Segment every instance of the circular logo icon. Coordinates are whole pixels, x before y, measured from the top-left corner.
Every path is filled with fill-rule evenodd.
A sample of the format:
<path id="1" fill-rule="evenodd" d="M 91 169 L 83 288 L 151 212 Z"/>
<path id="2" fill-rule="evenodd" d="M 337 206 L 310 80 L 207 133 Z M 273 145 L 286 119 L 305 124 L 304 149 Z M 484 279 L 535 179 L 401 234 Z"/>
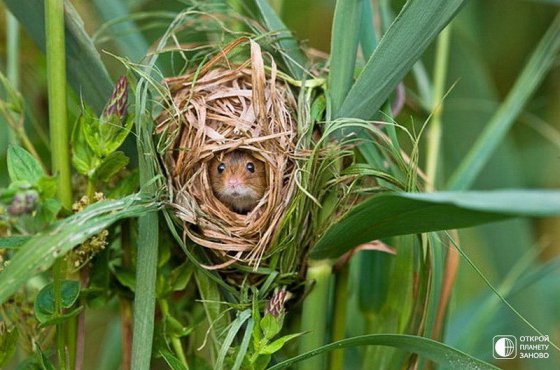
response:
<path id="1" fill-rule="evenodd" d="M 498 356 L 506 358 L 511 357 L 515 350 L 515 345 L 512 339 L 511 339 L 507 337 L 502 337 L 496 341 L 494 346 L 495 352 Z"/>

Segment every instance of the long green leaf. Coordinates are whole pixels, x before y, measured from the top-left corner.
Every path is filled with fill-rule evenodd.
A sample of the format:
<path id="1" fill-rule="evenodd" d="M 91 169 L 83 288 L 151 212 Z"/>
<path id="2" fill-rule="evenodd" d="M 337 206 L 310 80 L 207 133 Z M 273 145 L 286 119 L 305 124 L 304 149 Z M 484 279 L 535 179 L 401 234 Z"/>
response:
<path id="1" fill-rule="evenodd" d="M 301 50 L 296 40 L 291 34 L 288 29 L 269 4 L 267 0 L 255 0 L 255 3 L 260 13 L 261 17 L 269 31 L 279 33 L 278 42 L 282 50 L 282 56 L 293 77 L 298 79 L 303 77 L 304 68 L 306 64 L 306 59 Z"/>
<path id="2" fill-rule="evenodd" d="M 329 75 L 329 92 L 331 100 L 331 106 L 332 116 L 336 116 L 352 85 L 354 74 L 358 44 L 360 37 L 361 13 L 363 10 L 363 0 L 337 0 L 334 15 L 331 38 L 331 51 Z"/>
<path id="3" fill-rule="evenodd" d="M 132 369 L 149 370 L 152 351 L 156 297 L 156 287 L 159 239 L 159 227 L 158 214 L 152 214 L 146 214 L 139 218 L 138 225 L 138 242 L 135 297 L 134 304 L 134 322 L 132 352 Z M 146 188 L 149 193 L 156 194 L 158 190 L 157 182 L 155 182 L 156 172 L 154 161 L 156 151 L 153 145 L 151 134 L 153 128 L 153 124 L 147 113 L 148 101 L 148 82 L 145 78 L 138 83 L 136 98 L 136 111 L 137 147 L 138 153 L 145 153 L 139 156 L 140 185 Z M 151 72 L 155 58 L 145 69 Z"/>
<path id="4" fill-rule="evenodd" d="M 147 214 L 139 218 L 138 233 L 138 246 L 134 308 L 133 338 L 132 347 L 132 368 L 139 370 L 150 370 L 154 334 L 156 295 L 156 286 L 159 239 L 159 222 L 157 214 Z M 155 53 L 149 57 L 144 67 L 142 76 L 137 85 L 135 97 L 135 126 L 137 134 L 137 152 L 143 154 L 139 156 L 139 167 L 140 183 L 150 194 L 156 194 L 161 184 L 156 176 L 156 165 L 155 160 L 157 153 L 154 147 L 152 136 L 153 128 L 153 122 L 151 118 L 150 92 L 151 80 L 159 52 L 164 46 L 170 34 L 182 17 L 176 17 L 159 42 Z"/>
<path id="5" fill-rule="evenodd" d="M 232 323 L 220 349 L 218 357 L 216 363 L 215 368 L 219 370 L 223 369 L 226 356 L 234 340 L 238 333 L 241 329 L 243 324 L 251 317 L 251 309 L 246 309 L 245 311 L 239 312 L 236 319 Z"/>
<path id="6" fill-rule="evenodd" d="M 65 254 L 77 245 L 123 218 L 137 217 L 143 214 L 158 210 L 158 204 L 150 197 L 140 194 L 136 194 L 117 200 L 99 202 L 88 207 L 84 210 L 59 222 L 47 231 L 33 237 L 22 246 L 0 274 L 0 304 L 4 302 L 22 285 L 35 274 L 49 268 L 57 258 Z"/>
<path id="7" fill-rule="evenodd" d="M 351 117 L 365 119 L 370 119 L 375 115 L 389 95 L 412 67 L 432 41 L 454 16 L 466 0 L 426 0 L 424 1 L 408 1 L 402 10 L 381 40 L 358 79 L 348 94 L 338 114 L 335 118 L 340 117 Z"/>
<path id="8" fill-rule="evenodd" d="M 560 191 L 512 190 L 472 192 L 399 193 L 384 194 L 370 199 L 355 207 L 339 221 L 328 228 L 311 251 L 311 257 L 316 259 L 335 258 L 356 246 L 366 242 L 386 237 L 468 227 L 501 220 L 517 216 L 542 217 L 560 214 Z"/>
<path id="9" fill-rule="evenodd" d="M 361 27 L 360 38 L 360 46 L 365 59 L 369 59 L 373 53 L 377 45 L 377 36 L 375 32 L 374 23 L 375 18 L 373 8 L 371 1 L 363 1 L 362 4 Z"/>
<path id="10" fill-rule="evenodd" d="M 125 3 L 121 0 L 95 0 L 94 4 L 102 19 L 106 22 L 118 20 L 119 22 L 115 24 L 111 28 L 111 32 L 114 41 L 118 44 L 119 48 L 127 57 L 136 62 L 142 59 L 145 55 L 149 46 L 135 22 L 131 18 Z"/>
<path id="11" fill-rule="evenodd" d="M 65 11 L 66 63 L 69 82 L 77 93 L 81 95 L 97 112 L 101 112 L 112 90 L 112 82 L 99 54 L 91 40 L 84 30 L 83 22 L 69 1 L 65 1 Z M 44 0 L 27 1 L 13 0 L 5 0 L 4 2 L 11 12 L 15 15 L 31 37 L 44 52 L 45 49 Z"/>
<path id="12" fill-rule="evenodd" d="M 353 337 L 335 342 L 281 362 L 269 368 L 268 370 L 277 370 L 287 368 L 298 362 L 302 361 L 320 354 L 337 349 L 368 345 L 373 345 L 393 347 L 413 353 L 417 354 L 438 364 L 444 366 L 454 369 L 469 370 L 481 370 L 490 369 L 494 370 L 498 368 L 490 364 L 477 359 L 465 353 L 441 343 L 422 337 L 407 335 L 379 334 Z"/>
<path id="13" fill-rule="evenodd" d="M 541 40 L 521 74 L 516 81 L 504 102 L 492 118 L 465 158 L 450 179 L 447 188 L 451 190 L 463 190 L 469 188 L 504 138 L 516 118 L 522 111 L 525 105 L 556 60 L 560 51 L 560 12 L 558 14 Z"/>

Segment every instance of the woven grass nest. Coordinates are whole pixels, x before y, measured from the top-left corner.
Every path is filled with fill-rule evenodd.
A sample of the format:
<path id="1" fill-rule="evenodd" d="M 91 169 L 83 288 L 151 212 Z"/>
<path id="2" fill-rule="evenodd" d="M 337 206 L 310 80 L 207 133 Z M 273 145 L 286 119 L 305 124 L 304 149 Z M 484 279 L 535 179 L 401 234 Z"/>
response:
<path id="1" fill-rule="evenodd" d="M 213 264 L 207 268 L 222 269 L 235 262 L 254 267 L 267 264 L 262 260 L 273 241 L 295 191 L 295 152 L 297 137 L 295 118 L 296 101 L 287 83 L 279 78 L 274 60 L 266 69 L 260 47 L 256 42 L 250 41 L 250 58 L 240 64 L 229 61 L 227 54 L 245 40 L 239 40 L 231 44 L 197 71 L 164 80 L 171 93 L 170 101 L 157 119 L 156 133 L 162 136 L 167 144 L 163 156 L 163 163 L 168 176 L 172 204 L 176 210 L 176 214 L 183 222 L 186 235 L 196 243 L 211 250 Z M 237 213 L 218 200 L 212 190 L 208 170 L 211 160 L 236 150 L 245 151 L 265 164 L 267 188 L 259 203 L 246 214 Z"/>

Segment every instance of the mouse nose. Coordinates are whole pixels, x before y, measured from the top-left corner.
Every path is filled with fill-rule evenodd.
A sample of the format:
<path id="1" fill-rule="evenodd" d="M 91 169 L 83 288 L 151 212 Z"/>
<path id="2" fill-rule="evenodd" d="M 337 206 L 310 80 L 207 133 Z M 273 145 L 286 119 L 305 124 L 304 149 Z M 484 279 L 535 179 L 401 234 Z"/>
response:
<path id="1" fill-rule="evenodd" d="M 227 185 L 232 188 L 235 188 L 240 186 L 241 185 L 241 181 L 237 178 L 231 178 L 229 179 L 228 180 Z"/>

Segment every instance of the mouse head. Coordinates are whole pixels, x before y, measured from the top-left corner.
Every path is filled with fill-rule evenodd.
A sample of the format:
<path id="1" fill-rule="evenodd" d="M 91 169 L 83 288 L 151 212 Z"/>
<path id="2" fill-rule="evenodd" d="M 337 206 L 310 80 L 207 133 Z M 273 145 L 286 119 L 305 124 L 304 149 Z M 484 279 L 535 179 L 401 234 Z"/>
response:
<path id="1" fill-rule="evenodd" d="M 246 151 L 236 150 L 232 152 L 220 154 L 215 157 L 210 163 L 208 172 L 213 191 L 217 198 L 233 210 L 239 212 L 246 212 L 255 207 L 264 194 L 266 187 L 266 179 L 265 164 Z"/>

